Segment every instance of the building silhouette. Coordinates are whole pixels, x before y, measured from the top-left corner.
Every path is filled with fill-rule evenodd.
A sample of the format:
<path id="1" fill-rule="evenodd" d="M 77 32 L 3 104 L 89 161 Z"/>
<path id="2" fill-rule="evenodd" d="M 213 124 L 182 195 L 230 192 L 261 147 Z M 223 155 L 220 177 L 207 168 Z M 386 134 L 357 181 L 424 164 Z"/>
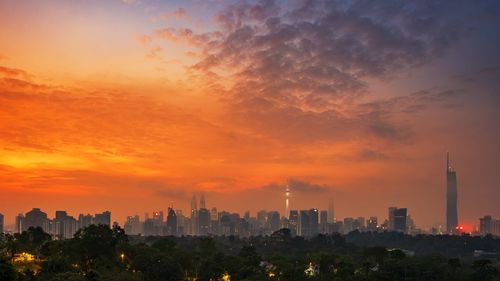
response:
<path id="1" fill-rule="evenodd" d="M 198 225 L 199 229 L 198 230 L 198 235 L 208 235 L 210 232 L 211 224 L 210 215 L 210 211 L 204 207 L 199 209 L 198 214 Z"/>
<path id="2" fill-rule="evenodd" d="M 178 222 L 177 215 L 172 206 L 168 208 L 167 217 L 167 223 L 166 221 L 167 227 L 167 235 L 171 235 L 176 236 L 178 233 Z"/>
<path id="3" fill-rule="evenodd" d="M 377 231 L 378 224 L 378 220 L 377 217 L 373 216 L 372 217 L 371 216 L 367 222 L 367 230 L 370 231 Z"/>
<path id="4" fill-rule="evenodd" d="M 329 232 L 328 225 L 328 212 L 325 210 L 321 210 L 320 213 L 320 228 L 319 232 L 325 234 Z"/>
<path id="5" fill-rule="evenodd" d="M 485 235 L 487 234 L 500 235 L 500 219 L 496 219 L 489 215 L 487 215 L 482 218 L 480 218 L 480 222 L 479 229 L 480 234 Z"/>
<path id="6" fill-rule="evenodd" d="M 280 229 L 280 216 L 279 212 L 275 211 L 272 211 L 267 214 L 269 227 L 271 233 Z"/>
<path id="7" fill-rule="evenodd" d="M 330 199 L 328 203 L 328 216 L 327 221 L 329 224 L 333 224 L 335 222 L 334 205 L 334 200 L 332 199 Z"/>
<path id="8" fill-rule="evenodd" d="M 3 233 L 4 231 L 4 215 L 0 213 L 0 233 Z"/>
<path id="9" fill-rule="evenodd" d="M 47 217 L 47 214 L 43 212 L 38 208 L 33 208 L 32 210 L 26 213 L 24 220 L 24 224 L 22 224 L 21 228 L 22 232 L 27 230 L 31 227 L 38 227 L 42 228 L 45 232 L 49 233 L 50 231 L 50 223 Z"/>
<path id="10" fill-rule="evenodd" d="M 447 165 L 446 169 L 447 181 L 447 198 L 446 213 L 446 217 L 447 233 L 456 233 L 458 225 L 458 221 L 457 198 L 457 180 L 456 173 L 453 169 L 450 164 L 449 153 L 447 153 Z"/>
<path id="11" fill-rule="evenodd" d="M 290 229 L 292 235 L 296 235 L 298 234 L 298 230 L 299 212 L 296 210 L 291 210 L 289 216 L 288 224 L 288 228 Z"/>
<path id="12" fill-rule="evenodd" d="M 396 231 L 405 233 L 407 228 L 407 209 L 405 208 L 399 208 L 395 209 L 393 214 L 394 218 L 394 231 Z"/>
<path id="13" fill-rule="evenodd" d="M 94 220 L 94 224 L 98 225 L 100 224 L 104 225 L 111 226 L 111 212 L 107 211 L 104 212 L 99 214 L 95 214 Z"/>

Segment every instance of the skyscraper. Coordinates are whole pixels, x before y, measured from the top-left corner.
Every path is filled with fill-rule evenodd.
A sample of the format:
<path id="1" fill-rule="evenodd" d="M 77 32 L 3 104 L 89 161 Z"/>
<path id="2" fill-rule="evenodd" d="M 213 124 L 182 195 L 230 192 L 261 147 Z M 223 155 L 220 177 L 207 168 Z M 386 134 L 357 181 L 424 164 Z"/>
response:
<path id="1" fill-rule="evenodd" d="M 98 225 L 100 224 L 104 225 L 111 226 L 111 212 L 107 211 L 104 212 L 99 214 L 95 214 L 94 220 L 94 224 Z"/>
<path id="2" fill-rule="evenodd" d="M 272 211 L 267 214 L 267 215 L 269 227 L 271 232 L 272 232 L 276 231 L 280 229 L 280 216 L 279 212 L 275 211 Z"/>
<path id="3" fill-rule="evenodd" d="M 395 230 L 394 225 L 394 213 L 397 208 L 398 207 L 389 207 L 388 212 L 388 230 L 393 231 Z"/>
<path id="4" fill-rule="evenodd" d="M 49 233 L 50 229 L 49 225 L 49 221 L 47 217 L 47 214 L 43 212 L 38 208 L 33 208 L 31 211 L 27 212 L 24 221 L 24 225 L 22 225 L 22 231 L 26 231 L 28 228 L 33 227 L 38 227 L 42 228 L 45 232 Z"/>
<path id="5" fill-rule="evenodd" d="M 285 191 L 285 215 L 287 218 L 288 220 L 289 216 L 289 202 L 290 190 L 288 186 L 288 184 Z"/>
<path id="6" fill-rule="evenodd" d="M 288 224 L 289 228 L 291 231 L 292 235 L 297 235 L 298 227 L 299 216 L 299 212 L 296 210 L 291 210 L 289 216 Z"/>
<path id="7" fill-rule="evenodd" d="M 407 209 L 405 208 L 399 208 L 395 209 L 393 214 L 394 216 L 394 230 L 400 232 L 406 232 L 407 218 Z"/>
<path id="8" fill-rule="evenodd" d="M 370 231 L 377 231 L 378 223 L 377 217 L 373 216 L 371 217 L 370 217 L 367 223 L 367 230 Z"/>
<path id="9" fill-rule="evenodd" d="M 22 214 L 18 214 L 18 216 L 16 216 L 15 227 L 15 231 L 16 233 L 20 233 L 23 232 L 24 226 L 25 216 Z"/>
<path id="10" fill-rule="evenodd" d="M 4 231 L 4 215 L 0 213 L 0 233 L 3 233 Z"/>
<path id="11" fill-rule="evenodd" d="M 321 210 L 320 213 L 320 228 L 319 232 L 325 234 L 329 232 L 327 220 L 328 216 L 328 212 L 325 210 Z"/>
<path id="12" fill-rule="evenodd" d="M 328 218 L 327 222 L 331 224 L 334 223 L 335 219 L 334 212 L 334 200 L 332 199 L 329 200 L 328 209 Z"/>
<path id="13" fill-rule="evenodd" d="M 167 235 L 171 235 L 176 236 L 177 234 L 177 228 L 178 224 L 177 220 L 177 216 L 172 206 L 168 208 L 167 217 Z"/>
<path id="14" fill-rule="evenodd" d="M 206 205 L 205 198 L 204 194 L 202 194 L 200 200 L 200 209 L 205 208 L 206 208 Z"/>
<path id="15" fill-rule="evenodd" d="M 211 226 L 210 219 L 210 212 L 208 209 L 204 208 L 200 208 L 198 212 L 198 225 L 199 229 L 198 230 L 198 235 L 205 235 L 209 234 L 210 230 L 210 224 Z"/>
<path id="16" fill-rule="evenodd" d="M 188 232 L 192 235 L 197 235 L 198 233 L 198 209 L 196 195 L 193 195 L 192 199 L 191 200 L 191 217 L 190 232 Z"/>
<path id="17" fill-rule="evenodd" d="M 446 213 L 447 233 L 455 233 L 458 225 L 457 197 L 457 182 L 456 173 L 451 166 L 449 158 L 449 153 L 447 153 L 447 165 L 446 169 L 447 181 L 447 206 Z"/>

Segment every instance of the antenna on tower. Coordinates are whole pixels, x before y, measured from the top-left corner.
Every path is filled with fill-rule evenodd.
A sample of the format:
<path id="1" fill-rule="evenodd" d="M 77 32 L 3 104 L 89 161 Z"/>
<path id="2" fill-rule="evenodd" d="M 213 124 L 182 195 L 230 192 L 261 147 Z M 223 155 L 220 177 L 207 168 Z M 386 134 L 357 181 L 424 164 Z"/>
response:
<path id="1" fill-rule="evenodd" d="M 449 152 L 447 152 L 447 165 L 446 170 L 447 172 L 451 171 L 451 169 L 449 157 Z"/>

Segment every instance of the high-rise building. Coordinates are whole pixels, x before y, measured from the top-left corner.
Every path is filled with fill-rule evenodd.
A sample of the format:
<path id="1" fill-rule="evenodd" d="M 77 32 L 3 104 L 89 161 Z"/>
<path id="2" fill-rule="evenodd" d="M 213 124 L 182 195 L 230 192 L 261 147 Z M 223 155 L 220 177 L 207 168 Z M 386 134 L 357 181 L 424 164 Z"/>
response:
<path id="1" fill-rule="evenodd" d="M 125 234 L 126 233 L 130 235 L 139 235 L 141 232 L 141 224 L 139 215 L 134 215 L 136 216 L 128 216 L 124 225 Z"/>
<path id="2" fill-rule="evenodd" d="M 272 232 L 276 231 L 280 229 L 280 216 L 279 212 L 275 211 L 272 211 L 267 214 L 269 225 L 270 231 Z"/>
<path id="3" fill-rule="evenodd" d="M 55 236 L 59 238 L 66 238 L 64 239 L 72 238 L 73 236 L 79 228 L 79 225 L 76 219 L 68 215 L 66 211 L 56 211 L 55 216 L 52 222 L 51 232 L 50 233 Z"/>
<path id="4" fill-rule="evenodd" d="M 311 236 L 315 236 L 318 234 L 319 228 L 319 214 L 318 209 L 314 208 L 309 210 L 310 218 L 310 234 Z"/>
<path id="5" fill-rule="evenodd" d="M 377 231 L 378 223 L 377 217 L 372 217 L 374 216 L 370 217 L 367 223 L 367 230 L 370 231 Z"/>
<path id="6" fill-rule="evenodd" d="M 86 215 L 80 214 L 78 218 L 78 227 L 80 228 L 84 228 L 92 224 L 93 223 L 93 219 L 92 215 L 88 214 Z"/>
<path id="7" fill-rule="evenodd" d="M 406 232 L 407 226 L 407 209 L 405 208 L 396 208 L 398 209 L 394 210 L 394 231 L 402 232 Z"/>
<path id="8" fill-rule="evenodd" d="M 165 229 L 164 228 L 164 215 L 163 211 L 155 211 L 151 214 L 153 215 L 152 218 L 154 226 L 154 235 L 166 235 L 167 230 Z"/>
<path id="9" fill-rule="evenodd" d="M 94 220 L 94 224 L 98 225 L 100 224 L 104 225 L 111 226 L 111 212 L 107 211 L 104 212 L 99 214 L 95 214 Z"/>
<path id="10" fill-rule="evenodd" d="M 286 215 L 288 219 L 289 213 L 289 204 L 290 190 L 288 184 L 287 185 L 285 192 L 285 217 Z"/>
<path id="11" fill-rule="evenodd" d="M 205 197 L 203 193 L 200 198 L 200 209 L 205 208 L 206 208 L 206 206 Z"/>
<path id="12" fill-rule="evenodd" d="M 480 225 L 479 230 L 482 235 L 491 234 L 496 235 L 500 235 L 500 219 L 496 219 L 489 215 L 488 215 L 481 218 L 480 219 Z"/>
<path id="13" fill-rule="evenodd" d="M 267 224 L 267 211 L 265 210 L 260 210 L 257 214 L 257 220 L 258 228 L 262 228 L 260 229 L 266 228 Z"/>
<path id="14" fill-rule="evenodd" d="M 210 231 L 211 221 L 210 216 L 210 212 L 208 209 L 204 208 L 200 208 L 198 212 L 198 227 L 199 225 L 198 235 L 208 235 Z"/>
<path id="15" fill-rule="evenodd" d="M 4 215 L 0 213 L 0 233 L 3 233 L 4 231 Z"/>
<path id="16" fill-rule="evenodd" d="M 146 218 L 143 224 L 143 228 L 142 232 L 145 236 L 149 236 L 156 235 L 155 232 L 154 222 L 153 219 L 149 218 L 147 220 Z"/>
<path id="17" fill-rule="evenodd" d="M 191 213 L 190 211 L 191 219 L 191 223 L 190 227 L 191 229 L 190 234 L 193 235 L 197 235 L 198 233 L 198 209 L 196 195 L 193 195 L 192 199 L 191 200 Z"/>
<path id="18" fill-rule="evenodd" d="M 343 233 L 346 234 L 347 234 L 354 230 L 354 218 L 348 217 L 343 219 Z"/>
<path id="19" fill-rule="evenodd" d="M 394 231 L 394 211 L 398 208 L 396 207 L 389 207 L 388 212 L 388 223 L 387 227 L 389 231 Z"/>
<path id="20" fill-rule="evenodd" d="M 292 235 L 298 235 L 298 230 L 299 212 L 296 210 L 291 210 L 289 216 L 288 222 L 288 226 L 290 230 Z"/>
<path id="21" fill-rule="evenodd" d="M 15 231 L 16 233 L 20 233 L 23 232 L 24 227 L 24 223 L 25 217 L 23 214 L 18 214 L 18 216 L 16 216 L 15 227 Z"/>
<path id="22" fill-rule="evenodd" d="M 328 209 L 328 223 L 331 224 L 335 222 L 334 209 L 334 200 L 332 199 L 329 200 Z"/>
<path id="23" fill-rule="evenodd" d="M 365 229 L 365 218 L 363 217 L 359 217 L 353 222 L 353 226 L 354 230 L 364 231 Z"/>
<path id="24" fill-rule="evenodd" d="M 446 210 L 447 232 L 450 233 L 456 233 L 458 224 L 457 196 L 458 191 L 457 190 L 457 180 L 456 173 L 451 166 L 449 158 L 449 153 L 447 153 L 447 165 L 446 169 L 447 181 L 447 206 Z"/>
<path id="25" fill-rule="evenodd" d="M 310 224 L 311 226 L 309 215 L 309 211 L 307 210 L 300 210 L 298 218 L 298 222 L 297 235 L 304 237 L 306 237 L 310 236 Z"/>
<path id="26" fill-rule="evenodd" d="M 167 219 L 167 235 L 171 235 L 176 236 L 178 233 L 178 222 L 176 213 L 172 207 L 170 207 L 168 208 Z"/>
<path id="27" fill-rule="evenodd" d="M 210 212 L 211 228 L 210 232 L 215 235 L 219 235 L 220 234 L 219 225 L 219 217 L 218 213 L 217 208 L 213 207 Z"/>
<path id="28" fill-rule="evenodd" d="M 22 231 L 26 231 L 28 228 L 33 227 L 38 227 L 42 228 L 45 232 L 49 233 L 50 231 L 50 226 L 49 221 L 47 217 L 47 214 L 43 212 L 38 208 L 33 208 L 31 211 L 27 212 L 25 217 L 24 220 L 24 225 L 22 225 Z"/>
<path id="29" fill-rule="evenodd" d="M 325 234 L 329 232 L 328 225 L 328 212 L 325 210 L 321 210 L 320 213 L 320 233 L 321 233 Z"/>
<path id="30" fill-rule="evenodd" d="M 190 223 L 189 218 L 186 218 L 183 214 L 182 210 L 178 209 L 179 210 L 175 210 L 176 215 L 177 219 L 177 234 L 178 236 L 182 236 L 187 233 L 187 224 Z M 167 223 L 168 221 L 168 215 L 167 217 Z"/>
<path id="31" fill-rule="evenodd" d="M 317 209 L 313 208 L 314 209 L 306 210 L 301 210 L 299 214 L 298 229 L 298 235 L 305 237 L 312 237 L 317 235 L 319 230 L 318 225 L 319 214 Z"/>

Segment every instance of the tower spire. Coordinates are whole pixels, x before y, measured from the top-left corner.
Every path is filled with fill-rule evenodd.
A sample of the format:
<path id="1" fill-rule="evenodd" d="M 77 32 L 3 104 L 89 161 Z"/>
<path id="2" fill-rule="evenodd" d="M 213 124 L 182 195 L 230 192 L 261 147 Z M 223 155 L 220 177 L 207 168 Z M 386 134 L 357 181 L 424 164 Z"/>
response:
<path id="1" fill-rule="evenodd" d="M 449 156 L 449 152 L 447 152 L 447 163 L 446 170 L 447 172 L 450 171 L 450 165 Z"/>

